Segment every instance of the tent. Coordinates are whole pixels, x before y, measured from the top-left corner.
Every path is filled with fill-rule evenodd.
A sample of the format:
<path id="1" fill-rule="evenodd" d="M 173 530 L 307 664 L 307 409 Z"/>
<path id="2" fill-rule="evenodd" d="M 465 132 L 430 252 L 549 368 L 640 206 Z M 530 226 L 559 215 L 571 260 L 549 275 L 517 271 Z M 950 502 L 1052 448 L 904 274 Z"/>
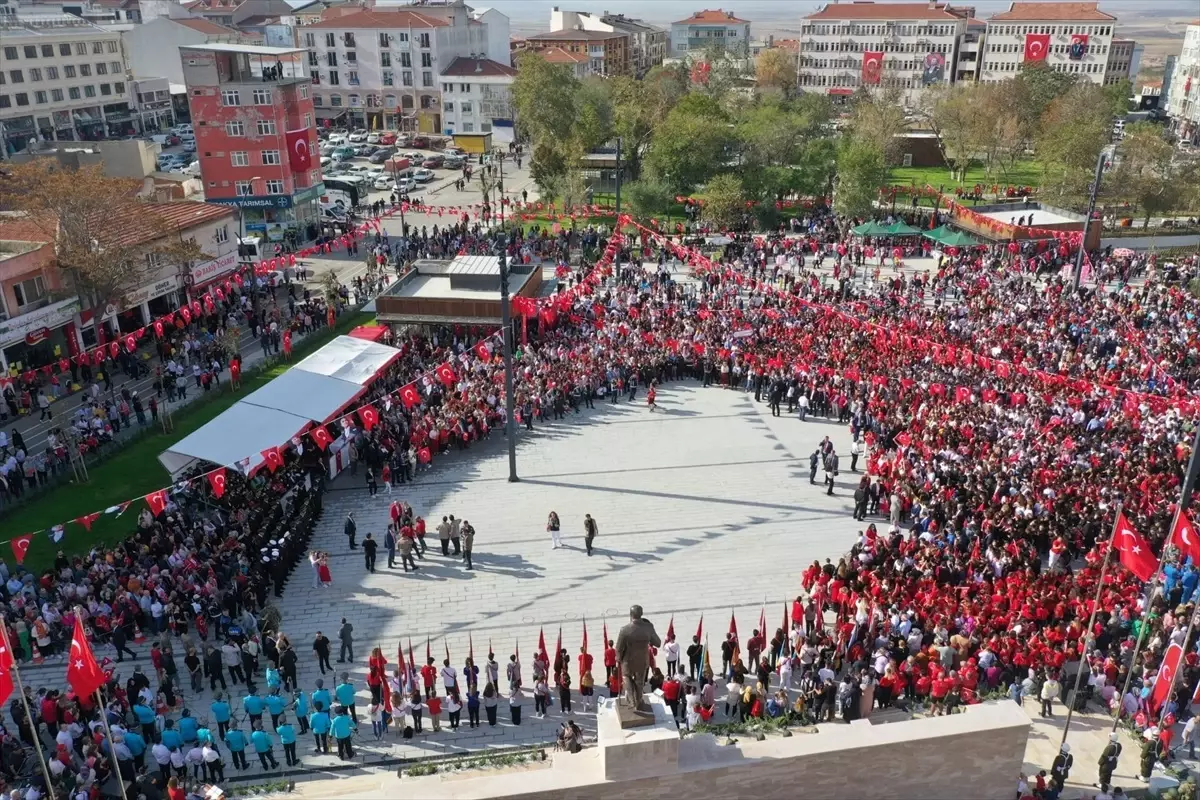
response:
<path id="1" fill-rule="evenodd" d="M 384 337 L 387 332 L 387 326 L 381 325 L 363 325 L 357 327 L 350 331 L 348 335 L 353 338 L 360 339 L 373 342 L 377 342 Z"/>
<path id="2" fill-rule="evenodd" d="M 284 444 L 316 423 L 327 422 L 344 412 L 401 353 L 398 349 L 361 339 L 340 336 L 259 389 L 245 396 L 224 412 L 159 455 L 160 462 L 174 476 L 198 462 L 230 466 L 248 458 L 252 470 L 262 463 L 262 450 Z"/>
<path id="3" fill-rule="evenodd" d="M 886 235 L 888 231 L 886 226 L 879 222 L 872 220 L 855 227 L 852 230 L 855 235 L 862 236 L 877 236 Z"/>
<path id="4" fill-rule="evenodd" d="M 962 231 L 954 229 L 946 224 L 925 233 L 924 237 L 934 241 L 944 247 L 967 247 L 979 245 L 980 241 Z"/>
<path id="5" fill-rule="evenodd" d="M 922 233 L 921 229 L 909 225 L 901 221 L 897 221 L 883 229 L 887 235 L 898 236 L 916 236 Z"/>

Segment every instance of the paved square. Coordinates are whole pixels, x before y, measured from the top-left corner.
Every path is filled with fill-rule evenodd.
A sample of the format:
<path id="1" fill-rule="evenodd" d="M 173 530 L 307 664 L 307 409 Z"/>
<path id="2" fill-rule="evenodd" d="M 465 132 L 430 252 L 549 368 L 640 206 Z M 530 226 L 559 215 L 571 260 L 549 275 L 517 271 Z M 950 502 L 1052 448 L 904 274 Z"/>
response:
<path id="1" fill-rule="evenodd" d="M 365 659 L 377 643 L 394 665 L 397 641 L 411 639 L 419 663 L 423 663 L 427 635 L 439 666 L 448 644 L 454 666 L 461 669 L 472 632 L 477 663 L 485 662 L 489 640 L 502 666 L 518 642 L 527 686 L 540 625 L 552 650 L 561 624 L 564 644 L 573 657 L 579 652 L 584 617 L 598 668 L 602 659 L 602 623 L 607 620 L 611 637 L 625 621 L 629 605 L 640 602 L 662 636 L 673 613 L 678 639 L 687 646 L 703 612 L 710 645 L 718 648 L 735 609 L 743 642 L 758 623 L 764 603 L 770 630 L 780 625 L 784 601 L 799 593 L 801 572 L 813 559 L 836 558 L 848 549 L 861 526 L 850 517 L 855 475 L 843 471 L 834 498 L 808 483 L 808 455 L 829 434 L 842 455 L 849 452 L 848 426 L 787 416 L 776 418 L 750 394 L 680 381 L 667 384 L 659 393 L 660 412 L 649 413 L 643 400 L 615 405 L 597 403 L 596 411 L 520 434 L 518 456 L 519 484 L 508 484 L 504 437 L 498 434 L 476 449 L 442 458 L 413 485 L 369 498 L 360 477 L 339 479 L 330 492 L 312 546 L 332 552 L 333 587 L 313 590 L 306 564 L 291 579 L 280 605 L 284 628 L 302 654 L 301 685 L 310 689 L 317 674 L 307 643 L 318 628 L 334 639 L 341 616 L 354 623 L 357 662 L 354 674 L 365 695 Z M 390 500 L 401 497 L 429 522 L 429 552 L 416 575 L 388 569 L 382 547 L 375 575 L 366 573 L 360 550 L 349 551 L 342 530 L 347 512 L 355 510 L 360 541 L 369 530 L 382 540 Z M 527 694 L 521 725 L 446 732 L 380 748 L 377 755 L 401 755 L 550 741 L 562 717 L 556 705 L 546 721 L 530 720 L 534 704 Z M 434 524 L 451 512 L 477 528 L 473 573 L 441 555 Z M 568 547 L 553 551 L 544 524 L 550 509 L 560 514 Z M 594 557 L 584 555 L 581 525 L 586 512 L 600 523 Z M 593 729 L 593 715 L 575 714 L 586 729 Z M 508 720 L 507 703 L 500 703 L 500 720 Z M 606 696 L 599 667 L 597 695 Z"/>

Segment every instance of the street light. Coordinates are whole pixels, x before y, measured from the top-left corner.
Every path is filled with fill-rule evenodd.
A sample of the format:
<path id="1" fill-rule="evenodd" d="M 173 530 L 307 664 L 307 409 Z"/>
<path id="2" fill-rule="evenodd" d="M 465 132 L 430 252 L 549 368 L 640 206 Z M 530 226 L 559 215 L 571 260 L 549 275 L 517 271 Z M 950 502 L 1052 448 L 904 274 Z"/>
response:
<path id="1" fill-rule="evenodd" d="M 513 353 L 513 334 L 510 310 L 507 255 L 508 238 L 502 226 L 495 242 L 499 252 L 499 264 L 504 368 L 505 372 L 505 399 L 506 417 L 505 426 L 508 449 L 509 473 L 508 482 L 519 482 L 516 467 L 516 442 Z"/>

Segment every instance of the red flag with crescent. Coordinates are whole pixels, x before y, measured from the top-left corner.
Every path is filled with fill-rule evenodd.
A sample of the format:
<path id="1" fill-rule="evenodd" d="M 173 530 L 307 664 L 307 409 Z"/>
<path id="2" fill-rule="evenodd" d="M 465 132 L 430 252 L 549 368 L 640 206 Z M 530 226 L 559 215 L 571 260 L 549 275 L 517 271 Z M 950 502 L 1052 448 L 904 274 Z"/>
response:
<path id="1" fill-rule="evenodd" d="M 417 456 L 419 463 L 426 464 L 430 463 L 432 454 L 429 447 L 422 447 L 417 452 Z"/>
<path id="2" fill-rule="evenodd" d="M 75 518 L 74 521 L 84 527 L 87 531 L 91 532 L 91 526 L 94 521 L 99 518 L 101 512 L 94 512 Z"/>
<path id="3" fill-rule="evenodd" d="M 1147 541 L 1130 525 L 1123 512 L 1119 512 L 1114 535 L 1114 546 L 1119 551 L 1121 563 L 1143 581 L 1149 581 L 1157 570 L 1158 559 L 1153 553 Z"/>
<path id="4" fill-rule="evenodd" d="M 168 501 L 167 491 L 164 489 L 160 489 L 145 496 L 145 499 L 153 515 L 157 517 L 161 515 L 165 509 Z"/>
<path id="5" fill-rule="evenodd" d="M 329 444 L 333 441 L 331 436 L 325 427 L 321 426 L 316 426 L 310 433 L 311 438 L 320 450 L 324 451 Z"/>
<path id="6" fill-rule="evenodd" d="M 1050 40 L 1050 34 L 1027 34 L 1025 38 L 1023 60 L 1029 62 L 1045 61 L 1047 57 Z"/>
<path id="7" fill-rule="evenodd" d="M 73 691 L 80 697 L 89 697 L 106 683 L 106 676 L 97 663 L 87 640 L 81 617 L 77 616 L 70 648 L 66 678 Z"/>
<path id="8" fill-rule="evenodd" d="M 485 340 L 477 343 L 474 348 L 477 355 L 481 360 L 489 360 L 491 356 L 491 348 L 488 342 Z"/>
<path id="9" fill-rule="evenodd" d="M 863 55 L 863 59 L 861 76 L 863 85 L 880 85 L 883 69 L 883 65 L 884 53 L 881 51 L 865 51 Z"/>
<path id="10" fill-rule="evenodd" d="M 273 473 L 279 468 L 283 466 L 283 460 L 282 455 L 278 447 L 264 449 L 261 454 L 269 470 Z"/>
<path id="11" fill-rule="evenodd" d="M 291 357 L 292 347 L 292 335 L 290 330 L 285 330 L 282 339 L 283 349 L 285 356 Z"/>
<path id="12" fill-rule="evenodd" d="M 312 168 L 311 147 L 308 129 L 301 129 L 286 132 L 286 141 L 288 149 L 289 163 L 294 172 L 304 172 Z"/>
<path id="13" fill-rule="evenodd" d="M 1177 516 L 1171 539 L 1172 543 L 1184 554 L 1191 557 L 1194 563 L 1200 564 L 1200 539 L 1186 511 L 1181 511 Z"/>
<path id="14" fill-rule="evenodd" d="M 357 414 L 364 427 L 367 431 L 371 431 L 379 422 L 379 416 L 377 411 L 372 405 L 368 404 L 358 409 Z"/>
<path id="15" fill-rule="evenodd" d="M 399 394 L 401 402 L 408 408 L 412 408 L 420 403 L 420 395 L 416 388 L 415 384 L 410 383 L 400 389 Z"/>
<path id="16" fill-rule="evenodd" d="M 9 541 L 16 560 L 18 565 L 22 565 L 33 538 L 33 534 L 26 534 L 15 537 Z"/>
<path id="17" fill-rule="evenodd" d="M 1151 699 L 1151 708 L 1156 710 L 1160 708 L 1167 698 L 1175 678 L 1176 673 L 1183 655 L 1183 651 L 1180 645 L 1173 642 L 1166 651 L 1152 690 Z"/>
<path id="18" fill-rule="evenodd" d="M 226 486 L 226 469 L 223 467 L 208 473 L 208 478 L 214 497 L 220 499 L 225 492 Z"/>
<path id="19" fill-rule="evenodd" d="M 457 379 L 456 373 L 449 364 L 443 364 L 435 369 L 435 374 L 438 380 L 448 387 L 453 386 Z"/>

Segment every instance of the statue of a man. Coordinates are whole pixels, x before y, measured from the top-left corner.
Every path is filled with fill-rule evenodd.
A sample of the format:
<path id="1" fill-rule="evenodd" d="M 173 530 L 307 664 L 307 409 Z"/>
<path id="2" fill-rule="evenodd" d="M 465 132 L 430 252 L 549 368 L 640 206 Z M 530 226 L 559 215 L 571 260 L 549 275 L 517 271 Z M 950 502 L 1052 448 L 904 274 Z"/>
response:
<path id="1" fill-rule="evenodd" d="M 630 610 L 630 622 L 620 629 L 616 642 L 616 651 L 620 666 L 624 693 L 618 704 L 618 711 L 628 711 L 644 717 L 649 714 L 649 722 L 653 722 L 653 716 L 644 698 L 644 688 L 649 667 L 649 647 L 661 647 L 661 639 L 650 622 L 642 618 L 643 610 L 640 605 L 633 605 Z M 628 715 L 622 714 L 623 723 Z"/>

